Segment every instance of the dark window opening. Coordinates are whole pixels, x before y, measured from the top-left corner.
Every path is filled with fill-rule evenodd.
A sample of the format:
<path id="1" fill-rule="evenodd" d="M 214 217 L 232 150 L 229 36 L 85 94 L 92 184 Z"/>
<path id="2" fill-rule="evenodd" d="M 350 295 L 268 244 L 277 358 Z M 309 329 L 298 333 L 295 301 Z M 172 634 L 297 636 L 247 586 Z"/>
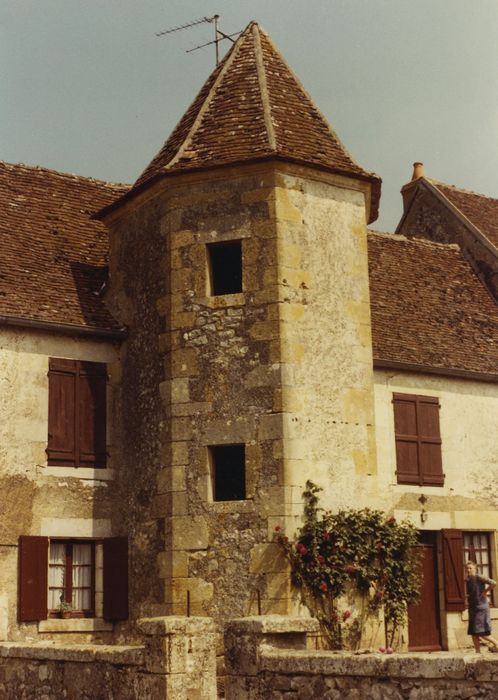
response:
<path id="1" fill-rule="evenodd" d="M 241 240 L 227 242 L 208 244 L 208 250 L 209 266 L 211 286 L 211 293 L 213 296 L 238 293 L 242 291 L 242 251 Z"/>
<path id="2" fill-rule="evenodd" d="M 213 501 L 228 501 L 243 500 L 246 498 L 245 459 L 245 444 L 232 445 L 215 446 L 209 447 L 211 460 L 213 483 Z"/>

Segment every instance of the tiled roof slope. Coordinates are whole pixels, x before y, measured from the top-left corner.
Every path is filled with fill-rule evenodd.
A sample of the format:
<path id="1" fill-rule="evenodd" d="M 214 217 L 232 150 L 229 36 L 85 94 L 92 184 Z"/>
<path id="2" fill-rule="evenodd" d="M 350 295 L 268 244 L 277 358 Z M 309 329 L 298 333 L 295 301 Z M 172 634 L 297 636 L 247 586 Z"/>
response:
<path id="1" fill-rule="evenodd" d="M 493 245 L 498 248 L 498 199 L 494 199 L 474 192 L 463 190 L 454 186 L 448 185 L 431 179 L 430 182 L 477 228 L 483 233 Z"/>
<path id="2" fill-rule="evenodd" d="M 354 161 L 270 40 L 257 23 L 252 22 L 240 36 L 224 59 L 211 75 L 160 151 L 136 181 L 134 188 L 144 185 L 153 178 L 165 173 L 223 165 L 271 157 L 278 157 L 370 181 L 373 186 L 371 220 L 376 219 L 380 194 L 380 178 L 364 169 Z"/>
<path id="3" fill-rule="evenodd" d="M 421 239 L 408 239 L 398 235 L 369 232 L 368 239 L 372 327 L 374 360 L 384 360 L 444 369 L 457 369 L 489 374 L 498 374 L 498 308 L 465 259 L 456 245 L 441 244 Z"/>
<path id="4" fill-rule="evenodd" d="M 90 329 L 117 329 L 118 325 L 107 310 L 102 299 L 96 294 L 105 279 L 108 251 L 108 239 L 105 226 L 89 217 L 94 211 L 110 203 L 129 188 L 73 175 L 64 174 L 44 168 L 0 163 L 0 316 L 20 318 L 29 320 L 73 325 Z"/>

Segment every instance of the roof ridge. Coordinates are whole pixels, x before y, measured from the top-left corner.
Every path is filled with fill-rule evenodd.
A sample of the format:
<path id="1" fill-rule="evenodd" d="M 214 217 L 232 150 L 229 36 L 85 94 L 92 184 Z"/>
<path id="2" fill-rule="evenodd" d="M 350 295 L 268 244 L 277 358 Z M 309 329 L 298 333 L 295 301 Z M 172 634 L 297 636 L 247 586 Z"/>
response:
<path id="1" fill-rule="evenodd" d="M 0 160 L 0 167 L 3 166 L 12 170 L 19 170 L 24 169 L 28 171 L 36 171 L 41 173 L 45 173 L 61 177 L 67 179 L 71 179 L 90 182 L 114 188 L 132 187 L 129 183 L 116 183 L 89 176 L 80 175 L 75 173 L 65 172 L 39 165 L 32 165 L 24 163 L 10 163 L 6 161 Z"/>
<path id="2" fill-rule="evenodd" d="M 456 250 L 461 250 L 460 246 L 456 243 L 446 243 L 418 237 L 419 236 L 408 236 L 401 234 L 377 231 L 367 228 L 367 234 L 386 239 L 388 239 L 424 245 L 428 247 Z"/>
<path id="3" fill-rule="evenodd" d="M 271 105 L 267 82 L 262 50 L 260 34 L 262 30 L 256 22 L 253 22 L 251 28 L 254 40 L 254 47 L 256 62 L 257 72 L 263 106 L 263 112 L 266 130 L 268 138 L 269 146 L 272 151 L 277 151 L 277 144 L 276 135 L 272 120 Z"/>
<path id="4" fill-rule="evenodd" d="M 247 39 L 248 32 L 251 27 L 252 22 L 239 37 L 239 40 L 233 44 L 232 48 L 223 60 L 221 67 L 191 126 L 185 138 L 173 157 L 163 168 L 163 170 L 168 170 L 184 155 L 188 152 L 188 147 L 202 120 L 216 94 L 219 85 L 236 56 Z"/>
<path id="5" fill-rule="evenodd" d="M 498 201 L 498 197 L 495 197 L 471 190 L 469 190 L 459 186 L 447 183 L 431 178 L 425 177 L 430 183 L 437 187 L 441 186 L 456 190 L 465 194 L 469 194 L 487 199 L 490 199 L 494 201 Z"/>
<path id="6" fill-rule="evenodd" d="M 323 122 L 331 135 L 356 167 L 360 168 L 363 172 L 369 175 L 377 175 L 372 171 L 368 171 L 358 162 L 353 158 L 349 150 L 344 144 L 327 118 L 318 106 L 292 67 L 282 56 L 268 33 L 263 30 L 259 25 L 257 25 L 262 33 L 264 34 L 272 49 L 285 63 L 286 68 L 304 95 L 309 101 L 311 105 Z"/>

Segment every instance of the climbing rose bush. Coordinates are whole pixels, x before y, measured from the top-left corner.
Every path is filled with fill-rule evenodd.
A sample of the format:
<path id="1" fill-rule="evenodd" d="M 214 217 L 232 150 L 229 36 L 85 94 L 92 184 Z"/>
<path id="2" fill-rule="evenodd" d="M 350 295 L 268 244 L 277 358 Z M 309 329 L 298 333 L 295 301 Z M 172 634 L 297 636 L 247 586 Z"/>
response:
<path id="1" fill-rule="evenodd" d="M 419 581 L 417 561 L 413 546 L 417 544 L 417 529 L 407 521 L 399 522 L 380 511 L 368 509 L 349 509 L 333 514 L 318 507 L 318 493 L 322 490 L 309 480 L 304 491 L 304 523 L 293 542 L 282 533 L 280 527 L 276 527 L 276 536 L 290 561 L 293 581 L 300 590 L 303 601 L 320 621 L 323 630 L 332 648 L 343 648 L 345 641 L 351 646 L 357 646 L 368 617 L 377 616 L 382 607 L 392 643 L 397 629 L 405 623 L 407 606 L 418 601 Z M 358 602 L 355 612 L 340 609 L 344 599 L 353 595 Z"/>

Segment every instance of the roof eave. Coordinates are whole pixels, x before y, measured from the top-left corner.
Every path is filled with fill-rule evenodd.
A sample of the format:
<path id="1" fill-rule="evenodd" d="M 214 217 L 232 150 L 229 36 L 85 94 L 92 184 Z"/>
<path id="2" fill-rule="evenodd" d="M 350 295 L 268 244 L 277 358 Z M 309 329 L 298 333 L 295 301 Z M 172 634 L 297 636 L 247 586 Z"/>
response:
<path id="1" fill-rule="evenodd" d="M 374 358 L 373 364 L 374 368 L 383 369 L 395 369 L 408 372 L 440 375 L 449 377 L 462 378 L 471 380 L 498 383 L 498 372 L 485 372 L 477 370 L 471 370 L 463 368 L 448 367 L 444 367 L 426 364 L 421 364 L 391 360 L 387 359 Z"/>
<path id="2" fill-rule="evenodd" d="M 47 321 L 36 319 L 5 315 L 0 315 L 0 326 L 9 326 L 34 329 L 36 330 L 56 332 L 66 335 L 84 337 L 89 337 L 108 340 L 121 341 L 127 337 L 128 333 L 127 329 L 123 327 L 118 329 L 102 328 L 72 324 L 66 324 L 53 321 Z"/>
<path id="3" fill-rule="evenodd" d="M 329 172 L 349 178 L 369 182 L 372 188 L 367 223 L 373 223 L 378 217 L 382 179 L 374 173 L 357 173 L 335 167 L 294 158 L 276 153 L 271 153 L 264 156 L 258 156 L 254 158 L 222 163 L 201 165 L 193 167 L 164 170 L 158 173 L 139 185 L 131 189 L 111 204 L 92 214 L 91 218 L 97 220 L 104 221 L 108 215 L 117 210 L 161 180 L 168 177 L 174 177 L 189 173 L 203 172 L 261 162 L 268 162 L 273 160 L 295 164 L 325 172 Z"/>

